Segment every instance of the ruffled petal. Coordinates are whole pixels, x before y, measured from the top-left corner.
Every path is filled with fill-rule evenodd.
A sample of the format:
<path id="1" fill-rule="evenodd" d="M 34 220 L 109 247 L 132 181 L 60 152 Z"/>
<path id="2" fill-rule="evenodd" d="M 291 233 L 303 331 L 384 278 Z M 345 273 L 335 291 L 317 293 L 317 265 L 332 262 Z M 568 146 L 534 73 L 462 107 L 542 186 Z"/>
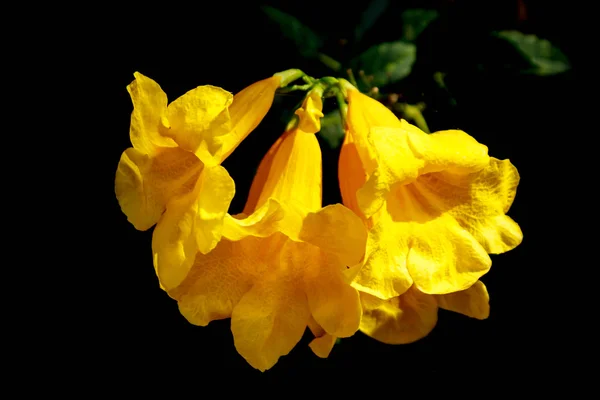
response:
<path id="1" fill-rule="evenodd" d="M 168 292 L 171 297 L 178 301 L 179 308 L 181 312 L 189 322 L 196 325 L 205 326 L 213 320 L 229 318 L 234 308 L 245 294 L 250 290 L 254 281 L 265 271 L 269 270 L 269 265 L 278 265 L 279 251 L 284 241 L 277 237 L 265 240 L 250 237 L 238 242 L 232 242 L 225 239 L 219 242 L 214 250 L 205 255 L 197 253 L 193 266 L 181 284 Z"/>
<path id="2" fill-rule="evenodd" d="M 127 88 L 132 100 L 134 109 L 131 116 L 130 135 L 130 139 L 134 148 L 144 154 L 152 154 L 156 151 L 158 147 L 176 147 L 177 145 L 170 137 L 163 137 L 160 133 L 160 129 L 166 116 L 167 104 L 167 96 L 156 82 L 136 71 L 134 74 L 135 79 Z"/>
<path id="3" fill-rule="evenodd" d="M 306 328 L 310 317 L 310 311 L 304 290 L 296 281 L 301 278 L 298 270 L 287 265 L 286 257 L 282 257 L 282 265 L 278 268 L 273 265 L 271 274 L 265 275 L 256 281 L 251 290 L 244 295 L 233 311 L 231 319 L 231 327 L 237 351 L 255 368 L 264 371 L 272 367 L 281 356 L 288 354 L 301 339 Z M 284 247 L 291 242 L 288 241 Z"/>
<path id="4" fill-rule="evenodd" d="M 360 330 L 367 335 L 381 342 L 388 344 L 405 344 L 413 342 L 427 336 L 437 324 L 437 303 L 434 297 L 420 292 L 412 286 L 406 293 L 400 296 L 384 301 L 364 293 L 360 294 L 363 307 L 363 317 L 361 321 Z"/>
<path id="5" fill-rule="evenodd" d="M 362 188 L 357 193 L 358 204 L 368 218 L 373 215 L 383 204 L 388 193 L 393 190 L 396 186 L 409 184 L 423 174 L 445 170 L 455 173 L 465 174 L 483 169 L 489 164 L 489 158 L 487 154 L 487 147 L 478 143 L 475 139 L 461 131 L 446 131 L 428 135 L 402 119 L 401 128 L 372 128 L 369 133 L 368 139 L 375 155 L 377 167 Z"/>
<path id="6" fill-rule="evenodd" d="M 349 209 L 339 204 L 327 206 L 314 213 L 309 213 L 304 219 L 299 237 L 300 240 L 314 245 L 326 252 L 336 255 L 345 266 L 352 266 L 360 262 L 364 256 L 367 237 L 367 231 L 361 219 L 357 216 Z"/>
<path id="7" fill-rule="evenodd" d="M 490 313 L 489 298 L 486 286 L 481 281 L 477 281 L 473 286 L 463 291 L 442 295 L 434 296 L 437 300 L 439 307 L 448 310 L 463 314 L 470 317 L 482 320 L 488 318 Z"/>
<path id="8" fill-rule="evenodd" d="M 414 283 L 419 290 L 428 294 L 444 294 L 466 289 L 472 285 L 483 275 L 489 271 L 491 260 L 483 247 L 448 213 L 442 213 L 430 205 L 436 199 L 430 199 L 415 184 L 400 187 L 386 200 L 387 207 L 380 222 L 398 238 L 397 245 L 406 255 L 406 264 Z M 390 217 L 394 224 L 388 223 Z"/>
<path id="9" fill-rule="evenodd" d="M 410 146 L 407 131 L 400 129 L 381 127 L 375 127 L 369 131 L 369 140 L 375 154 L 376 168 L 368 178 L 366 184 L 356 193 L 359 206 L 364 213 L 366 217 L 370 217 L 382 207 L 386 197 L 395 185 L 407 184 L 413 181 L 419 176 L 419 172 L 424 166 L 424 162 L 414 156 Z"/>
<path id="10" fill-rule="evenodd" d="M 288 255 L 291 265 L 303 271 L 304 285 L 312 317 L 327 333 L 340 337 L 349 337 L 358 330 L 361 314 L 361 309 L 358 292 L 346 280 L 342 272 L 346 267 L 338 258 L 330 254 L 325 253 L 317 247 L 303 243 L 294 243 Z"/>
<path id="11" fill-rule="evenodd" d="M 361 291 L 381 299 L 389 299 L 404 294 L 414 283 L 407 267 L 407 258 L 409 246 L 409 236 L 404 232 L 399 232 L 395 222 L 391 220 L 389 215 L 385 214 L 369 232 L 364 263 L 358 271 L 352 285 Z"/>
<path id="12" fill-rule="evenodd" d="M 179 310 L 186 319 L 194 325 L 205 326 L 211 321 L 230 317 L 233 309 L 243 296 L 252 287 L 252 275 L 248 272 L 253 266 L 249 264 L 253 261 L 249 259 L 240 250 L 240 243 L 222 240 L 214 250 L 205 255 L 197 253 L 194 263 L 187 275 L 180 285 L 169 291 L 169 295 L 178 301 Z"/>
<path id="13" fill-rule="evenodd" d="M 462 131 L 458 130 L 439 131 L 429 135 L 419 130 L 420 134 L 414 132 L 417 128 L 402 119 L 403 129 L 408 132 L 412 132 L 407 135 L 410 147 L 414 157 L 424 161 L 423 169 L 418 172 L 421 174 L 446 170 L 452 173 L 459 174 L 466 174 L 478 171 L 488 166 L 490 159 L 488 155 L 488 150 L 486 146 L 477 142 L 473 137 Z"/>
<path id="14" fill-rule="evenodd" d="M 222 141 L 221 136 L 228 134 L 231 130 L 231 122 L 228 108 L 234 99 L 232 94 L 218 87 L 207 85 L 193 89 L 169 104 L 167 111 L 168 125 L 163 128 L 163 135 L 171 137 L 181 148 L 194 153 L 206 164 L 214 164 L 220 162 L 214 160 L 215 155 L 221 149 Z"/>
<path id="15" fill-rule="evenodd" d="M 447 212 L 457 220 L 459 224 L 473 236 L 489 254 L 497 254 L 511 250 L 521 243 L 523 237 L 520 227 L 509 217 L 504 215 L 509 209 L 514 199 L 519 181 L 519 175 L 517 169 L 507 160 L 499 160 L 492 157 L 489 166 L 479 172 L 467 175 L 460 175 L 444 171 L 440 173 L 429 174 L 419 178 L 416 184 L 420 193 L 427 198 L 432 207 L 442 213 Z"/>
<path id="16" fill-rule="evenodd" d="M 155 228 L 152 243 L 155 267 L 162 285 L 168 290 L 178 285 L 185 277 L 191 267 L 197 251 L 206 254 L 214 248 L 221 238 L 222 233 L 223 221 L 235 192 L 235 184 L 225 169 L 219 165 L 205 167 L 200 176 L 193 191 L 184 196 L 173 199 L 167 206 L 167 210 Z"/>
<path id="17" fill-rule="evenodd" d="M 223 236 L 231 240 L 240 240 L 249 236 L 262 237 L 267 237 L 277 232 L 281 232 L 291 239 L 298 241 L 303 222 L 304 213 L 297 209 L 280 203 L 276 200 L 271 198 L 254 212 L 248 216 L 241 214 L 234 216 L 226 215 L 223 230 Z"/>
<path id="18" fill-rule="evenodd" d="M 115 193 L 122 210 L 137 230 L 147 230 L 157 222 L 165 210 L 166 205 L 174 196 L 183 196 L 191 192 L 203 166 L 199 159 L 193 154 L 178 148 L 160 148 L 150 156 L 135 148 L 129 148 L 122 154 L 115 177 Z"/>

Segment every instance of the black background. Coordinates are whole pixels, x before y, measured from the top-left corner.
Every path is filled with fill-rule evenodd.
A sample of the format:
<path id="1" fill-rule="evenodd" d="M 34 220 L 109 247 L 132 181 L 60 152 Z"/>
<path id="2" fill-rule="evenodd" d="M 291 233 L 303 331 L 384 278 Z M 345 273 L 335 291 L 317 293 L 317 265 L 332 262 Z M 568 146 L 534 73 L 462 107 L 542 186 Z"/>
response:
<path id="1" fill-rule="evenodd" d="M 152 265 L 151 231 L 137 232 L 120 211 L 114 192 L 114 174 L 122 151 L 129 147 L 129 121 L 132 105 L 126 89 L 136 70 L 157 81 L 172 100 L 200 84 L 216 85 L 235 93 L 253 82 L 289 68 L 300 68 L 312 76 L 323 76 L 331 72 L 300 57 L 254 3 L 177 6 L 166 3 L 156 8 L 141 5 L 113 12 L 98 10 L 102 23 L 92 25 L 97 50 L 89 61 L 101 70 L 106 82 L 100 90 L 106 95 L 98 128 L 102 133 L 103 156 L 97 168 L 102 174 L 97 184 L 102 190 L 102 247 L 108 260 L 94 270 L 103 287 L 94 300 L 99 308 L 92 322 L 94 332 L 83 346 L 85 357 L 93 365 L 107 364 L 106 379 L 145 373 L 146 379 L 160 379 L 160 373 L 191 374 L 203 380 L 210 374 L 233 377 L 254 377 L 262 380 L 307 378 L 323 372 L 336 380 L 361 371 L 382 369 L 404 379 L 419 376 L 483 376 L 487 380 L 530 379 L 531 372 L 552 364 L 557 350 L 548 338 L 546 300 L 539 290 L 541 279 L 558 268 L 548 245 L 552 232 L 546 227 L 547 203 L 560 204 L 562 195 L 548 169 L 556 138 L 572 131 L 569 118 L 575 110 L 576 73 L 579 62 L 567 24 L 574 23 L 561 5 L 526 0 L 527 18 L 519 20 L 517 1 L 466 2 L 462 1 L 393 2 L 381 22 L 366 36 L 364 46 L 397 39 L 399 10 L 414 6 L 438 8 L 443 18 L 424 33 L 418 44 L 418 62 L 401 89 L 409 102 L 427 101 L 425 116 L 432 130 L 461 128 L 489 147 L 490 156 L 510 159 L 522 176 L 516 199 L 509 213 L 521 226 L 525 241 L 513 251 L 494 257 L 491 271 L 482 279 L 490 292 L 491 316 L 483 322 L 440 310 L 438 325 L 429 336 L 413 344 L 397 346 L 384 345 L 359 333 L 335 346 L 328 360 L 319 359 L 309 350 L 310 332 L 291 352 L 264 374 L 253 369 L 235 352 L 228 320 L 211 322 L 207 327 L 193 327 L 179 314 L 176 303 L 159 288 Z M 570 73 L 549 77 L 523 76 L 502 70 L 497 53 L 487 45 L 490 30 L 517 29 L 552 40 L 570 57 L 573 67 Z M 322 1 L 282 2 L 266 2 L 294 15 L 310 27 L 328 35 L 327 48 L 333 57 L 343 58 L 345 50 L 338 40 L 350 36 L 366 4 Z M 271 113 L 224 163 L 237 185 L 231 213 L 241 211 L 256 167 L 269 146 L 284 131 L 279 112 L 291 101 L 285 98 L 276 100 Z M 324 161 L 324 205 L 338 202 L 337 153 L 322 142 Z M 427 77 L 440 68 L 447 73 L 447 83 L 457 103 L 455 108 Z M 476 64 L 489 65 L 483 72 Z"/>

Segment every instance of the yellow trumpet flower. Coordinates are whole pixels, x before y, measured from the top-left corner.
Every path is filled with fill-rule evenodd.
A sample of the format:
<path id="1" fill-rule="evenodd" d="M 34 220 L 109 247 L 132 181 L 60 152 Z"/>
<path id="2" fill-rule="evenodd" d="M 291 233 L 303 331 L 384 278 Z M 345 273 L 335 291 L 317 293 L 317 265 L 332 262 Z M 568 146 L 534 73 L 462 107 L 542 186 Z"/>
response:
<path id="1" fill-rule="evenodd" d="M 491 263 L 488 254 L 498 254 L 512 249 L 522 242 L 522 233 L 518 225 L 506 214 L 514 199 L 519 179 L 518 170 L 507 160 L 499 160 L 488 156 L 486 147 L 464 132 L 457 130 L 441 131 L 429 135 L 404 120 L 400 120 L 381 103 L 355 90 L 348 90 L 347 130 L 339 161 L 339 182 L 344 204 L 361 217 L 369 230 L 365 257 L 352 285 L 361 292 L 364 313 L 360 330 L 385 343 L 408 343 L 427 335 L 436 323 L 438 306 L 478 318 L 487 318 L 489 309 L 487 289 L 478 279 L 489 270 Z"/>
<path id="2" fill-rule="evenodd" d="M 115 193 L 122 210 L 137 230 L 146 230 L 157 224 L 153 236 L 154 263 L 158 274 L 166 277 L 161 287 L 174 287 L 181 281 L 191 266 L 196 252 L 208 253 L 220 240 L 223 220 L 235 191 L 234 181 L 220 164 L 260 122 L 270 108 L 281 79 L 278 75 L 255 83 L 235 95 L 215 86 L 199 86 L 167 105 L 166 95 L 155 81 L 136 72 L 135 79 L 128 87 L 134 107 L 131 118 L 130 133 L 132 147 L 124 151 L 119 162 L 115 180 Z"/>
<path id="3" fill-rule="evenodd" d="M 237 351 L 255 368 L 263 371 L 272 367 L 281 356 L 288 354 L 301 338 L 307 326 L 330 336 L 349 337 L 358 330 L 361 314 L 359 292 L 350 285 L 349 266 L 359 263 L 364 254 L 367 232 L 360 218 L 340 204 L 322 207 L 322 176 L 321 151 L 314 133 L 320 128 L 321 100 L 309 97 L 299 113 L 298 125 L 288 130 L 277 140 L 263 159 L 255 176 L 244 211 L 238 215 L 225 217 L 223 238 L 209 254 L 198 253 L 189 273 L 181 284 L 167 293 L 178 301 L 180 312 L 193 324 L 204 326 L 213 320 L 231 318 L 231 327 Z M 315 350 L 325 346 L 317 338 L 311 345 Z"/>

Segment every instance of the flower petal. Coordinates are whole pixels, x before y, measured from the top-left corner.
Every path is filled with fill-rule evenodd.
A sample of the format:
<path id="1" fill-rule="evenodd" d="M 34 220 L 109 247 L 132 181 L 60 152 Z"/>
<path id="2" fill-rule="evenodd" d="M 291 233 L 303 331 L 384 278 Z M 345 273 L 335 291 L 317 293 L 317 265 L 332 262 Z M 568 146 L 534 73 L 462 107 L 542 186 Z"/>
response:
<path id="1" fill-rule="evenodd" d="M 293 130 L 285 133 L 271 148 L 262 160 L 252 184 L 248 200 L 243 214 L 235 217 L 227 217 L 225 226 L 224 235 L 231 240 L 238 240 L 249 235 L 265 237 L 279 230 L 292 239 L 298 241 L 303 219 L 307 212 L 321 209 L 321 154 L 317 139 L 314 135 L 305 133 L 297 130 Z"/>
<path id="2" fill-rule="evenodd" d="M 303 223 L 303 213 L 296 209 L 286 206 L 271 198 L 248 217 L 244 213 L 234 216 L 226 215 L 224 221 L 223 236 L 231 240 L 240 240 L 248 236 L 263 237 L 267 237 L 277 232 L 281 232 L 291 239 L 298 241 L 298 237 Z"/>
<path id="3" fill-rule="evenodd" d="M 232 94 L 218 87 L 207 85 L 193 89 L 169 104 L 167 111 L 168 124 L 163 131 L 163 135 L 171 137 L 182 148 L 196 154 L 206 165 L 220 162 L 213 160 L 216 154 L 220 150 L 222 143 L 217 139 L 231 131 L 231 123 L 228 108 L 234 99 Z"/>
<path id="4" fill-rule="evenodd" d="M 322 184 L 322 171 L 321 152 L 318 141 L 314 134 L 309 134 L 296 129 L 287 133 L 271 158 L 265 158 L 270 165 L 268 176 L 264 182 L 257 204 L 258 208 L 270 198 L 276 198 L 281 204 L 293 205 L 308 212 L 320 210 L 321 206 Z"/>
<path id="5" fill-rule="evenodd" d="M 169 291 L 169 295 L 178 301 L 179 310 L 186 319 L 194 325 L 205 326 L 211 321 L 220 319 L 229 318 L 234 307 L 252 286 L 252 276 L 246 271 L 252 267 L 250 263 L 254 260 L 249 260 L 239 249 L 239 243 L 222 240 L 214 250 L 205 255 L 197 253 L 194 263 L 187 275 L 180 285 Z"/>
<path id="6" fill-rule="evenodd" d="M 239 303 L 234 308 L 231 319 L 231 328 L 236 349 L 254 368 L 264 371 L 272 367 L 280 357 L 289 353 L 302 337 L 310 317 L 310 313 L 305 294 L 301 287 L 295 283 L 293 274 L 272 274 L 257 281 L 249 292 L 244 295 Z"/>
<path id="7" fill-rule="evenodd" d="M 488 150 L 486 146 L 477 142 L 474 138 L 462 131 L 456 130 L 439 131 L 430 135 L 424 134 L 415 134 L 413 130 L 417 128 L 402 119 L 403 130 L 411 132 L 408 136 L 409 144 L 414 157 L 424 161 L 424 166 L 420 173 L 423 174 L 445 170 L 453 173 L 462 174 L 466 174 L 478 171 L 486 167 L 489 163 L 490 159 L 488 155 Z"/>
<path id="8" fill-rule="evenodd" d="M 376 166 L 375 157 L 368 142 L 368 136 L 371 128 L 376 127 L 401 128 L 401 124 L 398 118 L 386 107 L 378 101 L 355 90 L 350 90 L 348 93 L 348 100 L 349 104 L 347 116 L 347 123 L 356 143 L 358 153 L 368 175 L 370 175 Z"/>
<path id="9" fill-rule="evenodd" d="M 259 81 L 247 87 L 235 95 L 229 110 L 231 121 L 231 133 L 217 139 L 221 142 L 221 147 L 217 152 L 217 156 L 221 161 L 228 157 L 244 138 L 258 126 L 269 110 L 272 104 L 276 90 L 279 86 L 281 79 L 278 75 Z"/>
<path id="10" fill-rule="evenodd" d="M 359 206 L 364 213 L 366 217 L 370 217 L 382 207 L 386 197 L 393 187 L 409 183 L 415 180 L 424 166 L 424 162 L 414 156 L 409 142 L 407 130 L 382 127 L 375 127 L 369 131 L 369 140 L 375 154 L 376 168 L 366 181 L 365 185 L 356 193 Z"/>
<path id="11" fill-rule="evenodd" d="M 416 287 L 421 291 L 428 294 L 444 294 L 466 289 L 476 282 L 481 276 L 489 271 L 491 261 L 485 250 L 449 213 L 441 212 L 431 205 L 437 200 L 434 195 L 420 190 L 420 186 L 416 183 L 400 187 L 388 198 L 386 213 L 382 213 L 382 223 L 389 226 L 389 217 L 394 221 L 390 228 L 398 238 L 403 238 L 398 245 L 407 255 L 407 267 Z"/>
<path id="12" fill-rule="evenodd" d="M 134 74 L 135 79 L 127 88 L 132 100 L 134 108 L 131 116 L 130 135 L 130 139 L 134 148 L 145 154 L 152 154 L 156 151 L 157 147 L 176 147 L 177 145 L 171 138 L 161 136 L 160 132 L 161 122 L 166 117 L 167 103 L 167 96 L 156 82 L 136 71 Z"/>
<path id="13" fill-rule="evenodd" d="M 273 238 L 273 240 L 263 240 L 251 237 L 238 242 L 232 242 L 224 239 L 216 246 L 214 250 L 205 255 L 197 253 L 194 263 L 186 277 L 180 285 L 169 291 L 169 295 L 178 301 L 180 311 L 189 322 L 196 325 L 205 326 L 211 321 L 230 317 L 233 309 L 250 289 L 258 274 L 268 269 L 269 265 L 278 263 L 279 250 L 284 241 Z"/>
<path id="14" fill-rule="evenodd" d="M 203 166 L 199 159 L 193 154 L 178 148 L 160 148 L 150 156 L 134 148 L 129 148 L 122 154 L 115 177 L 115 193 L 122 210 L 127 216 L 129 221 L 139 230 L 147 230 L 158 221 L 170 199 L 176 196 L 181 196 L 191 192 Z"/>
<path id="15" fill-rule="evenodd" d="M 407 267 L 407 258 L 409 246 L 409 236 L 404 232 L 399 232 L 397 225 L 386 213 L 369 232 L 367 242 L 365 259 L 353 282 L 353 286 L 361 291 L 384 300 L 399 296 L 404 293 L 412 286 L 413 282 Z"/>
<path id="16" fill-rule="evenodd" d="M 304 271 L 304 286 L 312 316 L 315 320 L 327 333 L 340 337 L 347 337 L 352 335 L 358 330 L 361 314 L 361 308 L 358 293 L 346 280 L 342 272 L 346 267 L 337 257 L 325 253 L 317 247 L 306 243 L 294 243 L 289 246 L 290 250 L 288 255 L 291 266 Z"/>
<path id="17" fill-rule="evenodd" d="M 338 338 L 325 332 L 325 331 L 312 317 L 309 319 L 308 326 L 315 337 L 309 344 L 309 346 L 315 355 L 321 358 L 327 358 L 331 352 Z"/>
<path id="18" fill-rule="evenodd" d="M 284 139 L 292 132 L 286 132 L 276 140 L 262 159 L 252 182 L 248 197 L 243 212 L 244 214 L 249 215 L 253 213 L 258 207 L 261 194 L 269 177 L 275 156 L 278 152 Z"/>
<path id="19" fill-rule="evenodd" d="M 470 317 L 482 320 L 488 318 L 490 313 L 489 298 L 486 286 L 481 281 L 477 281 L 474 285 L 467 289 L 459 292 L 435 296 L 438 302 L 439 307 L 448 310 L 460 313 Z"/>
<path id="20" fill-rule="evenodd" d="M 405 294 L 385 301 L 376 298 L 365 293 L 361 293 L 361 300 L 363 307 L 363 317 L 361 321 L 360 330 L 367 335 L 381 342 L 388 344 L 405 344 L 413 342 L 427 336 L 435 326 L 437 322 L 437 303 L 434 297 L 420 292 L 412 286 Z"/>
<path id="21" fill-rule="evenodd" d="M 316 337 L 309 343 L 309 347 L 310 347 L 314 354 L 321 358 L 327 358 L 331 352 L 335 344 L 337 339 L 336 337 L 326 333 L 322 336 Z"/>
<path id="22" fill-rule="evenodd" d="M 366 183 L 366 172 L 359 155 L 356 144 L 350 131 L 347 130 L 345 138 L 340 151 L 338 170 L 338 178 L 341 195 L 344 205 L 351 209 L 355 214 L 364 219 L 365 217 L 358 204 L 357 195 L 358 190 Z"/>
<path id="23" fill-rule="evenodd" d="M 421 175 L 446 170 L 455 173 L 465 174 L 481 170 L 489 164 L 489 158 L 487 154 L 487 147 L 478 143 L 475 139 L 461 131 L 445 131 L 428 135 L 402 119 L 400 128 L 372 128 L 369 132 L 368 141 L 374 152 L 377 166 L 363 187 L 357 193 L 358 204 L 368 218 L 372 215 L 382 206 L 386 195 L 397 186 L 411 183 Z"/>
<path id="24" fill-rule="evenodd" d="M 325 207 L 314 213 L 310 213 L 305 217 L 299 237 L 300 240 L 310 243 L 329 253 L 334 254 L 347 266 L 352 266 L 360 262 L 364 255 L 367 237 L 367 231 L 361 219 L 357 216 L 349 209 L 339 204 L 333 204 Z"/>
<path id="25" fill-rule="evenodd" d="M 168 204 L 166 212 L 160 220 L 155 229 L 152 243 L 155 267 L 162 285 L 168 290 L 178 285 L 185 277 L 190 269 L 197 251 L 205 254 L 214 249 L 221 238 L 222 233 L 223 221 L 235 192 L 235 184 L 225 169 L 217 165 L 204 168 L 193 191 L 184 196 L 175 198 Z"/>
<path id="26" fill-rule="evenodd" d="M 320 93 L 313 91 L 306 98 L 303 103 L 302 107 L 296 110 L 295 114 L 299 116 L 298 129 L 304 132 L 311 134 L 319 132 L 321 128 L 321 123 L 320 119 L 325 115 L 322 112 L 323 105 Z"/>
<path id="27" fill-rule="evenodd" d="M 420 192 L 425 194 L 432 206 L 441 212 L 447 212 L 455 218 L 463 228 L 467 230 L 483 247 L 490 254 L 502 253 L 512 249 L 521 243 L 523 236 L 519 226 L 509 217 L 504 215 L 509 209 L 513 201 L 519 181 L 519 174 L 515 167 L 507 160 L 500 160 L 492 158 L 488 167 L 477 173 L 466 175 L 459 175 L 447 172 L 431 174 L 420 177 L 417 182 Z"/>

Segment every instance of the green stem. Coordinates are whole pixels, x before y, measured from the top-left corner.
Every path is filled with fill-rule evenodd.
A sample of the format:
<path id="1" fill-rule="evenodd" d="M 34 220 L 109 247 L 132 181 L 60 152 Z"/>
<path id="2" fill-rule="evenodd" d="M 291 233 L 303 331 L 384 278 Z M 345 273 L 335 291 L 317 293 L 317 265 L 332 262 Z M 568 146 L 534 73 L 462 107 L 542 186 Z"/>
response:
<path id="1" fill-rule="evenodd" d="M 335 71 L 339 71 L 341 69 L 342 65 L 341 63 L 329 56 L 323 53 L 319 53 L 318 55 L 318 59 L 325 65 Z"/>
<path id="2" fill-rule="evenodd" d="M 277 90 L 278 93 L 287 93 L 300 90 L 301 91 L 306 91 L 312 88 L 314 84 L 308 84 L 304 85 L 295 85 L 287 87 L 284 87 Z"/>
<path id="3" fill-rule="evenodd" d="M 345 129 L 346 123 L 348 106 L 346 103 L 343 92 L 341 89 L 336 91 L 336 98 L 342 122 L 342 128 Z"/>
<path id="4" fill-rule="evenodd" d="M 282 88 L 293 82 L 298 79 L 302 78 L 305 74 L 304 72 L 298 69 L 290 69 L 288 70 L 279 72 L 274 74 L 274 76 L 278 76 L 281 78 L 280 87 Z"/>
<path id="5" fill-rule="evenodd" d="M 357 87 L 358 85 L 357 83 L 353 72 L 352 69 L 349 68 L 347 71 L 347 74 L 349 78 L 350 82 L 353 86 Z"/>

